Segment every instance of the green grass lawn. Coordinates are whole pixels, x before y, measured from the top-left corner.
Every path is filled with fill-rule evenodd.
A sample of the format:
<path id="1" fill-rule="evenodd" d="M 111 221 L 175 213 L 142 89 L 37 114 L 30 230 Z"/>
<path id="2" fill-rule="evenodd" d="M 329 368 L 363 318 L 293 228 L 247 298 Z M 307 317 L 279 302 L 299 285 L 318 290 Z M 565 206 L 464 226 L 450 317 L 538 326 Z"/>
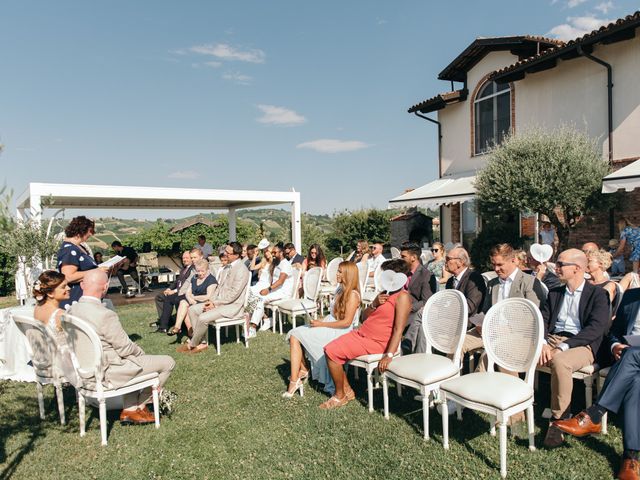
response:
<path id="1" fill-rule="evenodd" d="M 71 388 L 65 391 L 68 425 L 60 426 L 52 386 L 45 390 L 46 421 L 39 420 L 34 384 L 0 382 L 0 479 L 94 478 L 99 479 L 225 479 L 318 478 L 353 479 L 403 478 L 418 479 L 499 478 L 499 438 L 488 435 L 488 420 L 466 410 L 462 422 L 450 419 L 450 451 L 442 449 L 440 415 L 431 410 L 431 442 L 422 439 L 422 413 L 409 388 L 401 399 L 390 389 L 391 416 L 388 421 L 382 417 L 382 390 L 375 390 L 375 413 L 367 412 L 364 374 L 354 385 L 358 400 L 337 411 L 320 411 L 317 406 L 327 398 L 320 391 L 307 387 L 303 398 L 281 399 L 289 372 L 288 345 L 279 334 L 262 333 L 246 348 L 230 339 L 223 346 L 223 356 L 217 356 L 214 347 L 199 355 L 178 355 L 168 336 L 149 333 L 148 323 L 156 313 L 150 304 L 120 308 L 122 322 L 129 334 L 140 336 L 138 343 L 149 353 L 170 353 L 178 362 L 167 387 L 178 394 L 177 409 L 171 418 L 163 418 L 158 431 L 152 425 L 123 427 L 117 422 L 117 412 L 110 412 L 109 446 L 101 447 L 97 411 L 88 409 L 87 436 L 80 438 L 75 396 Z M 530 453 L 527 440 L 509 438 L 508 448 L 509 479 L 581 479 L 612 478 L 622 450 L 621 434 L 613 418 L 608 436 L 569 440 L 566 446 L 552 451 L 541 449 Z M 541 446 L 544 422 L 539 415 L 548 402 L 548 380 L 542 377 L 538 396 L 536 445 Z M 576 409 L 583 403 L 583 387 L 576 383 Z"/>

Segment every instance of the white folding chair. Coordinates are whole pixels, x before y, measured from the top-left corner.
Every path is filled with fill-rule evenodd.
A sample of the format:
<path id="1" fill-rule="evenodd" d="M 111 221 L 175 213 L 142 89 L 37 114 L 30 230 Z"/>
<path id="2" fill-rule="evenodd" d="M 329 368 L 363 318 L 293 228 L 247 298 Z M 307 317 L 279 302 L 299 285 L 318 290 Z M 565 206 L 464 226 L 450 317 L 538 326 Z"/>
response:
<path id="1" fill-rule="evenodd" d="M 374 291 L 362 291 L 361 300 L 362 306 L 366 308 L 366 306 L 370 305 L 375 299 L 382 289 L 380 285 L 380 279 L 382 272 L 381 264 L 375 270 L 373 279 L 374 281 Z"/>
<path id="2" fill-rule="evenodd" d="M 423 308 L 422 325 L 427 344 L 426 353 L 419 353 L 407 355 L 393 360 L 382 375 L 384 410 L 385 419 L 389 417 L 388 378 L 399 384 L 404 385 L 417 389 L 422 397 L 423 409 L 423 417 L 424 439 L 429 439 L 429 408 L 432 392 L 438 391 L 441 382 L 460 376 L 460 357 L 467 325 L 468 310 L 466 299 L 460 291 L 451 289 L 439 292 L 431 296 Z M 449 355 L 454 355 L 452 359 L 444 356 L 432 353 L 433 349 Z"/>
<path id="3" fill-rule="evenodd" d="M 343 262 L 343 259 L 338 257 L 331 260 L 327 266 L 325 274 L 327 282 L 322 282 L 320 290 L 320 303 L 321 315 L 324 315 L 324 300 L 327 299 L 327 305 L 329 305 L 337 287 L 337 273 L 339 265 Z"/>
<path id="4" fill-rule="evenodd" d="M 502 301 L 492 307 L 487 313 L 483 322 L 482 335 L 484 346 L 488 359 L 488 371 L 468 374 L 442 383 L 440 389 L 443 404 L 450 400 L 464 407 L 487 413 L 497 418 L 500 434 L 500 472 L 503 479 L 507 474 L 506 454 L 507 448 L 507 420 L 514 414 L 526 410 L 530 450 L 535 450 L 534 437 L 534 414 L 533 410 L 534 396 L 533 379 L 535 367 L 541 352 L 543 340 L 543 321 L 540 311 L 531 301 L 520 298 L 510 298 Z M 448 415 L 442 415 L 443 445 L 445 449 L 449 449 L 448 428 Z M 494 371 L 494 364 L 513 372 L 526 372 L 525 381 L 514 375 Z M 491 434 L 495 435 L 495 426 L 491 427 Z"/>
<path id="5" fill-rule="evenodd" d="M 102 368 L 103 352 L 101 341 L 94 329 L 89 323 L 75 316 L 64 314 L 61 319 L 62 326 L 67 335 L 73 356 L 76 374 L 79 380 L 79 386 L 77 387 L 80 425 L 80 436 L 85 436 L 85 404 L 86 398 L 93 398 L 98 399 L 101 436 L 101 445 L 107 446 L 107 438 L 106 399 L 120 396 L 146 388 L 151 387 L 152 391 L 155 421 L 156 428 L 160 428 L 159 405 L 159 378 L 157 372 L 141 375 L 134 378 L 121 388 L 115 388 L 104 384 Z"/>
<path id="6" fill-rule="evenodd" d="M 250 290 L 251 276 L 249 273 L 247 283 L 244 292 L 240 295 L 244 295 L 243 307 L 238 316 L 231 318 L 219 318 L 214 324 L 216 335 L 216 346 L 217 354 L 221 355 L 221 328 L 224 327 L 235 326 L 236 342 L 240 344 L 240 326 L 243 326 L 243 331 L 245 347 L 248 348 L 248 342 L 249 338 L 247 327 L 247 322 L 245 316 L 245 310 L 248 304 L 250 295 Z"/>
<path id="7" fill-rule="evenodd" d="M 279 324 L 279 328 L 280 334 L 283 334 L 283 323 L 282 316 L 286 315 L 290 317 L 293 328 L 296 328 L 296 320 L 297 316 L 311 315 L 313 318 L 317 318 L 318 304 L 318 296 L 320 291 L 320 287 L 323 269 L 319 267 L 313 267 L 306 272 L 304 278 L 304 298 L 300 299 L 288 299 L 277 303 L 277 313 Z"/>
<path id="8" fill-rule="evenodd" d="M 276 324 L 278 308 L 278 305 L 282 302 L 292 299 L 298 298 L 299 294 L 299 284 L 301 277 L 302 271 L 298 268 L 293 268 L 293 286 L 292 291 L 290 296 L 282 299 L 271 302 L 264 307 L 271 309 L 272 315 L 272 332 L 275 333 L 276 329 Z"/>
<path id="9" fill-rule="evenodd" d="M 45 419 L 43 388 L 44 385 L 54 385 L 57 399 L 58 409 L 60 417 L 60 424 L 65 425 L 66 421 L 65 416 L 62 384 L 66 381 L 59 373 L 54 365 L 54 360 L 57 348 L 55 340 L 49 330 L 44 324 L 32 317 L 20 314 L 10 313 L 11 317 L 18 328 L 26 337 L 29 352 L 35 372 L 37 395 L 40 417 L 41 419 Z"/>

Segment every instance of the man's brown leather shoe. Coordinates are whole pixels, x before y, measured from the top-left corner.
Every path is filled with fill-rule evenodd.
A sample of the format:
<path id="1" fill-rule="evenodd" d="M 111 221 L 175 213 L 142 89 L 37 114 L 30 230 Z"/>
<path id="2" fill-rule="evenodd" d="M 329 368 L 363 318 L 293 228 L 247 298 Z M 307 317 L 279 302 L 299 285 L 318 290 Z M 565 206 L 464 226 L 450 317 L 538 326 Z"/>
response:
<path id="1" fill-rule="evenodd" d="M 601 423 L 595 424 L 587 413 L 583 411 L 570 419 L 554 421 L 553 424 L 563 432 L 567 433 L 574 436 L 579 437 L 585 436 L 591 434 L 596 434 L 601 432 Z"/>
<path id="2" fill-rule="evenodd" d="M 640 479 L 640 464 L 637 460 L 629 459 L 623 459 L 621 467 L 616 478 L 622 480 L 636 480 Z"/>
<path id="3" fill-rule="evenodd" d="M 138 408 L 140 409 L 136 410 L 150 422 L 155 422 L 155 418 L 154 414 L 150 411 L 146 405 L 142 408 Z"/>
<path id="4" fill-rule="evenodd" d="M 190 348 L 188 342 L 177 347 L 176 351 L 182 353 L 190 353 Z"/>
<path id="5" fill-rule="evenodd" d="M 151 423 L 155 420 L 153 418 L 149 419 L 149 417 L 141 410 L 139 409 L 134 411 L 127 411 L 123 410 L 120 415 L 120 422 L 124 424 L 146 424 Z"/>

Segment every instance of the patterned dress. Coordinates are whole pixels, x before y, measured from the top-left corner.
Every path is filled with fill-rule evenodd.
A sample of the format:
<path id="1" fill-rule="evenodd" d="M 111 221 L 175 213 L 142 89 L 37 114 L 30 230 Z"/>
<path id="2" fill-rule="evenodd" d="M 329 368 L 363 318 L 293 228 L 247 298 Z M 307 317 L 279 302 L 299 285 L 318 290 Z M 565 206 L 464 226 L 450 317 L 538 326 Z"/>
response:
<path id="1" fill-rule="evenodd" d="M 61 272 L 62 267 L 66 265 L 72 265 L 76 266 L 78 271 L 82 272 L 98 268 L 95 260 L 81 247 L 64 240 L 57 254 L 57 267 L 59 272 Z M 83 293 L 79 281 L 69 284 L 70 290 L 70 299 L 60 302 L 60 307 L 65 308 L 74 302 L 79 300 Z"/>
<path id="2" fill-rule="evenodd" d="M 625 240 L 629 246 L 631 250 L 630 261 L 640 261 L 640 228 L 636 227 L 626 226 L 623 230 L 620 237 L 620 241 Z"/>

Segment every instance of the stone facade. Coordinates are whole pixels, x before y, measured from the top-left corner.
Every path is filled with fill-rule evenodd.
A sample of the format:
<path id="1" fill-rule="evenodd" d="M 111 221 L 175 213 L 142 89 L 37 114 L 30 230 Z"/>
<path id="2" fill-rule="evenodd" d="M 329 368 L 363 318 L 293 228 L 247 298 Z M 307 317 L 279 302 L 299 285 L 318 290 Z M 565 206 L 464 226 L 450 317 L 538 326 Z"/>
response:
<path id="1" fill-rule="evenodd" d="M 409 209 L 408 211 L 391 219 L 391 246 L 399 247 L 406 242 L 416 243 L 421 246 L 425 243 L 433 244 L 433 233 L 432 218 L 419 212 L 415 209 Z"/>

